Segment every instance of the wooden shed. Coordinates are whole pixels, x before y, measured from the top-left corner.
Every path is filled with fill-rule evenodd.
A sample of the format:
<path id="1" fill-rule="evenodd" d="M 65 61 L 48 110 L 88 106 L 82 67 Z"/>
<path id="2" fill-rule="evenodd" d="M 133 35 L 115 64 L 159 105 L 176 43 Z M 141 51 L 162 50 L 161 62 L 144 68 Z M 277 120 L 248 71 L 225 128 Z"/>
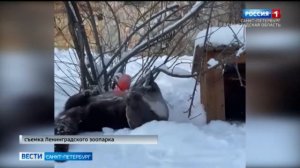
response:
<path id="1" fill-rule="evenodd" d="M 246 88 L 245 77 L 246 57 L 244 47 L 245 49 L 245 27 L 242 25 L 232 25 L 229 27 L 211 27 L 208 32 L 208 36 L 206 45 L 204 48 L 204 41 L 207 29 L 198 33 L 195 45 L 192 73 L 198 72 L 200 74 L 198 78 L 200 85 L 201 103 L 203 104 L 207 117 L 207 122 L 213 120 L 236 121 L 245 121 L 245 86 Z"/>

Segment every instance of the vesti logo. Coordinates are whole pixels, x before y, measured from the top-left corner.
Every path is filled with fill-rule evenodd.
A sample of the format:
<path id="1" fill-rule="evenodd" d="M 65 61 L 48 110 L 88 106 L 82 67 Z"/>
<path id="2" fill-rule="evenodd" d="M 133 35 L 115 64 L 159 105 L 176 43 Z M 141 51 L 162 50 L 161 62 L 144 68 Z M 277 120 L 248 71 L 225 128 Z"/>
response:
<path id="1" fill-rule="evenodd" d="M 72 160 L 77 161 L 75 160 L 87 161 L 91 161 L 92 159 L 92 152 L 19 152 L 19 160 L 24 161 L 49 161 L 58 160 L 63 161 L 68 160 Z"/>
<path id="2" fill-rule="evenodd" d="M 44 152 L 20 152 L 19 155 L 19 160 L 26 161 L 26 160 L 33 161 L 40 161 L 44 160 Z"/>
<path id="3" fill-rule="evenodd" d="M 277 19 L 281 18 L 281 16 L 280 9 L 243 9 L 242 14 L 242 18 L 245 19 Z"/>

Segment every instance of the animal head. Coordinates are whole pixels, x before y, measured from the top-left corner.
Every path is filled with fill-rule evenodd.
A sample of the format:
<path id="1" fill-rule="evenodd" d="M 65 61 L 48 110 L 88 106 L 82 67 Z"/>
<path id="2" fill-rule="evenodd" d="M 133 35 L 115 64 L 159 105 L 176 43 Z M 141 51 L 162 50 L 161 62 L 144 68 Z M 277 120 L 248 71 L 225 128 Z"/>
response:
<path id="1" fill-rule="evenodd" d="M 132 91 L 128 93 L 126 97 L 126 104 L 130 106 L 130 107 L 135 109 L 139 108 L 142 102 L 143 101 L 142 96 L 141 94 L 135 91 Z"/>
<path id="2" fill-rule="evenodd" d="M 146 78 L 145 78 L 136 85 L 134 86 L 133 87 L 131 90 L 139 92 L 144 95 L 161 94 L 160 88 L 159 87 L 155 81 L 153 75 L 153 74 L 151 71 L 147 76 Z"/>

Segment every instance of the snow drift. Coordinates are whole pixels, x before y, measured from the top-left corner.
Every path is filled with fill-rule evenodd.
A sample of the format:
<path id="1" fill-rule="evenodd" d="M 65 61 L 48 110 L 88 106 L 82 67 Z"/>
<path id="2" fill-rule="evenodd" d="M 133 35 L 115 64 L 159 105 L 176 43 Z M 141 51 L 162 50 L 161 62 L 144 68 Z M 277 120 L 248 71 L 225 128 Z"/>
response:
<path id="1" fill-rule="evenodd" d="M 63 163 L 56 163 L 55 168 L 76 167 L 80 168 L 82 167 L 97 168 L 99 167 L 116 168 L 114 167 L 135 168 L 145 167 L 150 168 L 180 168 L 184 167 L 193 168 L 203 167 L 208 168 L 216 167 L 229 168 L 240 168 L 245 167 L 245 143 L 244 126 L 231 125 L 221 121 L 216 121 L 202 127 L 198 127 L 190 123 L 181 123 L 166 121 L 153 121 L 133 130 L 125 129 L 114 131 L 108 128 L 104 129 L 103 135 L 158 135 L 158 145 L 71 145 L 70 149 L 75 152 L 81 152 L 86 151 L 93 152 L 93 161 L 74 162 L 70 161 Z M 83 133 L 80 135 L 100 135 L 103 133 Z"/>

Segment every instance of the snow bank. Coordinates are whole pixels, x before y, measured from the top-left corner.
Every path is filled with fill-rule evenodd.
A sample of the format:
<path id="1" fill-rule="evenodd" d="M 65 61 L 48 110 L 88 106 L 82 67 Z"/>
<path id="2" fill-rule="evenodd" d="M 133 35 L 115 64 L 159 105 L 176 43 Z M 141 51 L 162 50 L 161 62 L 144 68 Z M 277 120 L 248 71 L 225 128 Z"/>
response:
<path id="1" fill-rule="evenodd" d="M 154 145 L 70 145 L 70 152 L 93 152 L 93 161 L 70 161 L 63 163 L 55 163 L 50 161 L 44 162 L 29 162 L 19 161 L 18 152 L 52 152 L 54 148 L 53 145 L 24 145 L 18 144 L 18 138 L 11 138 L 14 148 L 0 156 L 0 162 L 3 167 L 50 167 L 54 164 L 56 168 L 64 168 L 68 167 L 75 168 L 117 168 L 121 167 L 126 168 L 180 168 L 184 167 L 191 168 L 214 168 L 218 167 L 225 168 L 245 168 L 245 127 L 244 125 L 236 126 L 220 121 L 216 121 L 204 126 L 199 127 L 189 123 L 181 123 L 168 121 L 153 121 L 133 130 L 125 129 L 115 130 L 108 128 L 104 128 L 104 133 L 98 132 L 89 132 L 79 134 L 81 135 L 94 135 L 92 136 L 102 135 L 158 135 L 158 144 Z M 53 126 L 46 127 L 37 127 L 33 129 L 20 131 L 20 134 L 27 135 L 53 135 Z"/>
<path id="2" fill-rule="evenodd" d="M 190 123 L 181 123 L 162 121 L 152 121 L 134 130 L 123 129 L 113 132 L 110 130 L 104 133 L 106 135 L 158 135 L 158 145 L 71 145 L 70 147 L 71 151 L 78 152 L 86 151 L 93 152 L 93 161 L 56 163 L 54 167 L 59 168 L 71 167 L 76 168 L 88 167 L 90 168 L 103 167 L 116 168 L 114 167 L 135 168 L 145 167 L 150 168 L 180 168 L 184 167 L 193 168 L 203 167 L 208 168 L 222 167 L 223 168 L 240 168 L 245 167 L 245 139 L 244 126 L 231 125 L 227 123 L 220 121 L 211 122 L 210 124 L 202 127 L 197 127 Z M 84 135 L 100 135 L 100 133 L 84 133 Z"/>
<path id="3" fill-rule="evenodd" d="M 230 27 L 229 26 L 223 27 L 210 27 L 209 29 L 207 43 L 208 41 L 208 44 L 214 47 L 231 45 L 236 44 L 237 44 L 237 42 L 235 38 L 235 34 L 236 34 L 240 42 L 245 43 L 245 26 L 243 25 L 230 25 Z M 197 34 L 195 42 L 195 46 L 203 47 L 204 43 L 206 32 L 208 30 L 204 29 Z"/>

